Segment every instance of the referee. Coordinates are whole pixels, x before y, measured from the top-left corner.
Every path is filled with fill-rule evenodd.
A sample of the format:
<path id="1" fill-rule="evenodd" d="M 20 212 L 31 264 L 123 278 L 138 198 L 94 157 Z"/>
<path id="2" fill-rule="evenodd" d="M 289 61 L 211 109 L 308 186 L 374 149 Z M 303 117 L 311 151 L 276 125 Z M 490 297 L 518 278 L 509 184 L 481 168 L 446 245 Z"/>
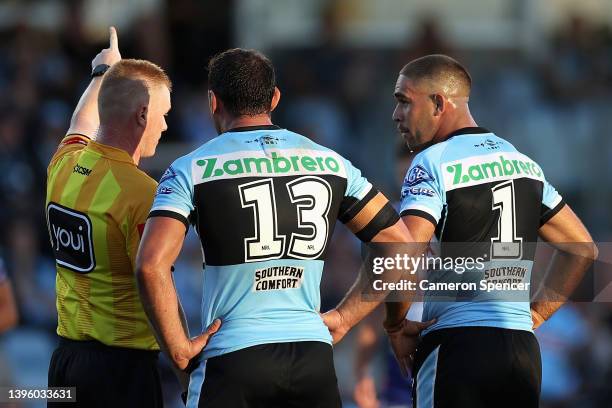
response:
<path id="1" fill-rule="evenodd" d="M 156 182 L 137 167 L 141 158 L 153 156 L 161 135 L 167 128 L 164 116 L 170 111 L 170 81 L 162 69 L 150 62 L 141 60 L 121 60 L 116 31 L 110 27 L 110 47 L 103 50 L 92 61 L 92 80 L 79 101 L 66 136 L 61 142 L 48 167 L 46 213 L 49 233 L 57 268 L 56 284 L 59 345 L 54 352 L 49 366 L 48 381 L 50 387 L 76 387 L 77 407 L 161 407 L 163 403 L 157 363 L 159 347 L 149 326 L 138 296 L 134 274 L 135 257 L 143 227 L 156 189 Z"/>

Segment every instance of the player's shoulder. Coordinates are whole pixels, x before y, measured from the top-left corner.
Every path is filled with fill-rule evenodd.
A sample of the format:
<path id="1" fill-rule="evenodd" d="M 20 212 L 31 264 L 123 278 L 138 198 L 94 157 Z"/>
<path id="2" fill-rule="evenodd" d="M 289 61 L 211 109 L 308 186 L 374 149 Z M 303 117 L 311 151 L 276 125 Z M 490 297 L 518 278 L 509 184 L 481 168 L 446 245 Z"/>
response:
<path id="1" fill-rule="evenodd" d="M 444 162 L 455 161 L 477 156 L 484 156 L 493 155 L 499 153 L 510 153 L 521 154 L 511 142 L 484 128 L 478 127 L 460 129 L 453 133 L 445 140 L 426 149 L 415 157 L 415 159 L 442 164 Z"/>
<path id="2" fill-rule="evenodd" d="M 293 140 L 296 148 L 301 148 L 313 151 L 326 153 L 326 154 L 335 156 L 344 160 L 346 160 L 343 156 L 333 149 L 327 146 L 325 146 L 314 141 L 308 137 L 292 131 L 288 131 L 288 136 L 290 136 Z"/>

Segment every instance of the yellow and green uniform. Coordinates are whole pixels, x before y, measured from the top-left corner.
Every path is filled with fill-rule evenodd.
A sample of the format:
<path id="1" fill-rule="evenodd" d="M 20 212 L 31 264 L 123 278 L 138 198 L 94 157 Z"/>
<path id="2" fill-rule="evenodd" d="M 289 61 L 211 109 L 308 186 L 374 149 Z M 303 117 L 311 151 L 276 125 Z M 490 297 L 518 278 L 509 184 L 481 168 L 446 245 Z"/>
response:
<path id="1" fill-rule="evenodd" d="M 46 212 L 48 226 L 57 266 L 56 286 L 58 318 L 57 333 L 63 337 L 75 340 L 95 340 L 110 346 L 149 350 L 159 349 L 149 325 L 138 295 L 134 271 L 136 254 L 144 225 L 158 184 L 138 168 L 129 154 L 122 150 L 90 140 L 83 136 L 73 134 L 64 138 L 49 165 L 47 175 Z"/>

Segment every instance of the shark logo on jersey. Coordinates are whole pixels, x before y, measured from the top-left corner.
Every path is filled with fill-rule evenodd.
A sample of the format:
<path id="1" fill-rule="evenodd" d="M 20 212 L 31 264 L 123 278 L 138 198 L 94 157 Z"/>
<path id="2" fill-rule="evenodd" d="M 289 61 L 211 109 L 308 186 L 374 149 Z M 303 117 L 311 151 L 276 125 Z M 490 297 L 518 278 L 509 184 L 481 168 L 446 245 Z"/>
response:
<path id="1" fill-rule="evenodd" d="M 176 177 L 177 176 L 176 172 L 171 165 L 164 173 L 160 179 L 159 184 L 162 184 L 164 181 L 172 179 Z"/>
<path id="2" fill-rule="evenodd" d="M 423 182 L 428 181 L 435 181 L 434 177 L 421 165 L 417 165 L 412 167 L 405 179 L 404 184 L 409 187 L 413 187 Z"/>
<path id="3" fill-rule="evenodd" d="M 484 142 L 478 144 L 474 144 L 474 147 L 483 147 L 487 149 L 488 150 L 498 150 L 503 143 L 504 142 L 498 141 L 493 141 L 487 138 Z"/>
<path id="4" fill-rule="evenodd" d="M 281 141 L 286 141 L 286 139 L 284 138 L 273 137 L 269 135 L 265 135 L 254 139 L 245 141 L 245 143 L 249 144 L 252 143 L 258 143 L 262 145 L 272 145 L 276 144 Z"/>

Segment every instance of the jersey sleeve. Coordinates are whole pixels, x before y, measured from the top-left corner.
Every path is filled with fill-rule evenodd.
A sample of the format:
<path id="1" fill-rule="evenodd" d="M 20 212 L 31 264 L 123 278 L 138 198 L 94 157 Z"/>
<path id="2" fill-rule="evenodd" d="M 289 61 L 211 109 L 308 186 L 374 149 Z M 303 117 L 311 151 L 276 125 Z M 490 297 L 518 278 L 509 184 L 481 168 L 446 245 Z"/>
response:
<path id="1" fill-rule="evenodd" d="M 391 226 L 399 220 L 399 216 L 395 210 L 390 204 L 385 196 L 369 183 L 367 179 L 363 177 L 360 170 L 355 167 L 347 160 L 343 159 L 347 178 L 347 186 L 340 207 L 338 219 L 346 225 L 358 238 L 364 242 L 369 242 L 382 230 Z"/>
<path id="2" fill-rule="evenodd" d="M 564 207 L 565 203 L 562 197 L 552 185 L 546 180 L 543 180 L 543 186 L 542 201 L 540 217 L 540 225 L 543 225 L 555 215 Z"/>
<path id="3" fill-rule="evenodd" d="M 187 229 L 189 228 L 191 214 L 194 210 L 193 199 L 193 191 L 190 173 L 191 175 L 190 163 L 187 163 L 185 159 L 179 159 L 168 168 L 161 178 L 155 196 L 149 217 L 153 217 L 160 216 L 174 218 L 184 223 Z"/>
<path id="4" fill-rule="evenodd" d="M 414 159 L 404 179 L 401 190 L 400 211 L 400 216 L 411 215 L 419 216 L 428 220 L 436 226 L 440 219 L 445 202 L 444 184 L 439 171 L 439 161 L 434 154 L 431 154 L 426 150 L 417 155 Z"/>

